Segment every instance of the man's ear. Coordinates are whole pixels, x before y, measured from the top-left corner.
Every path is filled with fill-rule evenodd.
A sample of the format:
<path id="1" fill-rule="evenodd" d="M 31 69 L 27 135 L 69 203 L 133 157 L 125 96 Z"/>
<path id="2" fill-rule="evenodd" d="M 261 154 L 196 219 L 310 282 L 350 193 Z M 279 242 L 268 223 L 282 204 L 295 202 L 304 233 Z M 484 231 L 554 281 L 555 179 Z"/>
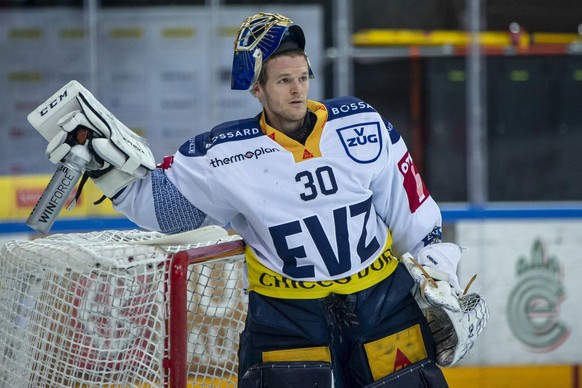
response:
<path id="1" fill-rule="evenodd" d="M 257 84 L 255 84 L 250 91 L 253 96 L 258 99 L 261 104 L 262 104 L 262 100 L 263 94 L 262 96 L 262 91 L 261 87 Z"/>
<path id="2" fill-rule="evenodd" d="M 259 87 L 258 83 L 255 83 L 252 88 L 251 91 L 251 93 L 254 97 L 259 98 L 260 94 L 260 85 Z"/>

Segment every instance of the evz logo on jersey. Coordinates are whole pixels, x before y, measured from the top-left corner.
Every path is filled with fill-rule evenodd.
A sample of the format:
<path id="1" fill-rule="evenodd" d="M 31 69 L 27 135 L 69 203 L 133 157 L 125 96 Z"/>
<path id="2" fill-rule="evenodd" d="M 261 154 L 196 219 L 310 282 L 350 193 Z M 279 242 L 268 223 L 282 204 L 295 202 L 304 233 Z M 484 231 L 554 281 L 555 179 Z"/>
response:
<path id="1" fill-rule="evenodd" d="M 404 179 L 403 185 L 408 197 L 410 212 L 414 213 L 429 196 L 429 192 L 423 182 L 420 175 L 413 162 L 412 158 L 407 151 L 398 163 L 398 167 Z"/>
<path id="2" fill-rule="evenodd" d="M 381 152 L 381 134 L 380 127 L 378 122 L 372 122 L 368 123 L 363 123 L 338 129 L 336 129 L 346 152 L 350 158 L 359 163 L 370 163 L 376 160 L 379 156 Z"/>

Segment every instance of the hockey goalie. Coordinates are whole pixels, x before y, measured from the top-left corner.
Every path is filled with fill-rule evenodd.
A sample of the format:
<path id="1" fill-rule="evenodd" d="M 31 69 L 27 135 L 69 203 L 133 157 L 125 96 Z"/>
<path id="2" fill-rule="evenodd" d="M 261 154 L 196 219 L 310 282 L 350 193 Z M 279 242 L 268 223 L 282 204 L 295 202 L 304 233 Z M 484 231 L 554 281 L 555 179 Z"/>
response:
<path id="1" fill-rule="evenodd" d="M 231 89 L 248 91 L 263 107 L 239 120 L 224 122 L 187 140 L 157 168 L 145 140 L 134 135 L 86 91 L 78 88 L 74 110 L 49 125 L 43 115 L 38 116 L 39 130 L 49 140 L 48 155 L 51 161 L 60 163 L 73 148 L 79 128 L 88 129 L 87 142 L 92 156 L 86 167 L 89 176 L 119 210 L 142 228 L 172 234 L 211 224 L 231 226 L 245 241 L 245 286 L 249 300 L 245 329 L 240 334 L 238 381 L 239 387 L 294 386 L 346 387 L 440 388 L 448 386 L 441 368 L 456 365 L 469 350 L 487 322 L 488 312 L 483 297 L 460 290 L 456 273 L 462 250 L 455 244 L 442 242 L 442 219 L 439 207 L 426 188 L 402 137 L 394 126 L 367 102 L 349 95 L 321 101 L 308 99 L 309 83 L 314 76 L 306 51 L 306 38 L 300 26 L 281 14 L 259 13 L 244 20 L 234 40 Z"/>

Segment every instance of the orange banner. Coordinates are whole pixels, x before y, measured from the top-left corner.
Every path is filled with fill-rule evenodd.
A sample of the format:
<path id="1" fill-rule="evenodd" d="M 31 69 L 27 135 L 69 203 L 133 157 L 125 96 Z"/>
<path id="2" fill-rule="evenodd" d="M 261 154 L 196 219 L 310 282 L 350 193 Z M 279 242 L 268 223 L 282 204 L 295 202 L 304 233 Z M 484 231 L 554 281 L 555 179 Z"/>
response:
<path id="1" fill-rule="evenodd" d="M 2 201 L 0 201 L 0 220 L 24 220 L 29 216 L 39 198 L 44 191 L 50 180 L 51 175 L 24 175 L 22 176 L 0 176 L 0 193 L 2 193 Z M 92 204 L 99 199 L 102 194 L 91 181 L 88 181 L 83 190 L 75 208 L 70 211 L 64 209 L 59 216 L 65 218 L 77 217 L 108 216 L 121 215 L 113 209 L 111 202 L 106 200 L 99 205 Z"/>

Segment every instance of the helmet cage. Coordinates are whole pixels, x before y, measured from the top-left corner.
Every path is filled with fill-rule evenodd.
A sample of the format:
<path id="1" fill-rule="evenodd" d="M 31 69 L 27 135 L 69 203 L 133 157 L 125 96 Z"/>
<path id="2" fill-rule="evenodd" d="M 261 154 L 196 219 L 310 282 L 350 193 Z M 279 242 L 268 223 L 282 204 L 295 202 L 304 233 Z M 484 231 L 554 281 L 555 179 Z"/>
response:
<path id="1" fill-rule="evenodd" d="M 265 13 L 259 13 L 244 20 L 238 32 L 237 37 L 234 43 L 234 53 L 231 84 L 231 89 L 242 90 L 248 90 L 253 86 L 261 70 L 263 64 L 279 47 L 282 41 L 290 35 L 295 42 L 297 47 L 304 50 L 305 44 L 305 39 L 302 31 L 300 27 L 295 25 L 289 18 L 279 14 Z M 310 77 L 312 74 L 311 69 L 309 69 Z"/>

